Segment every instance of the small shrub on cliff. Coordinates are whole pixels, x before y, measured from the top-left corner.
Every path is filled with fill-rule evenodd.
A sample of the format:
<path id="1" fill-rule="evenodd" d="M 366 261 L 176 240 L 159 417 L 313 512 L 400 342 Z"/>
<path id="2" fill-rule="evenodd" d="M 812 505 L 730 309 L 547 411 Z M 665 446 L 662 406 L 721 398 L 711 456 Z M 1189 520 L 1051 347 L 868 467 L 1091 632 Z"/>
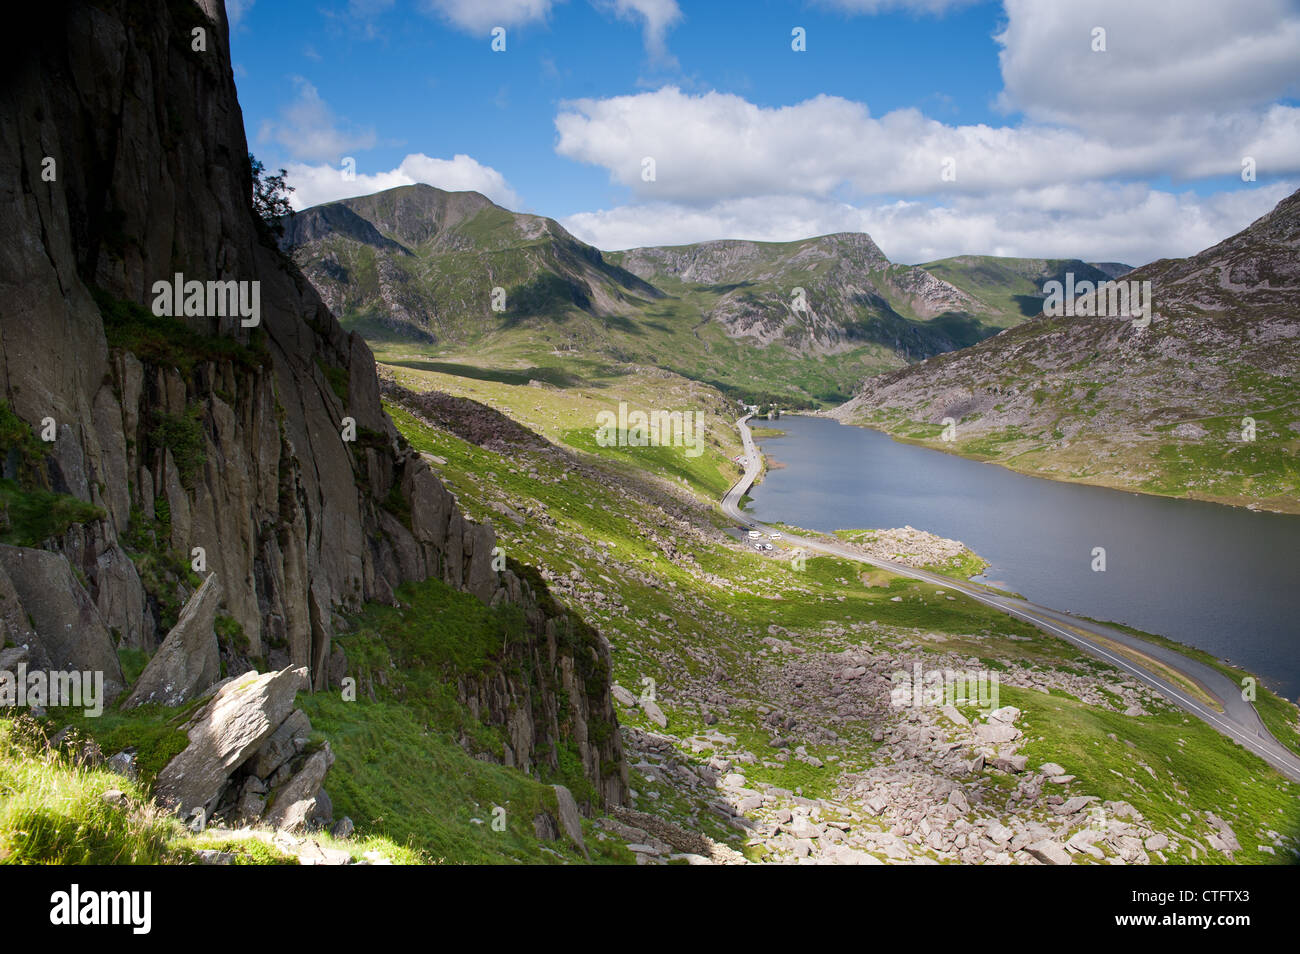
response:
<path id="1" fill-rule="evenodd" d="M 347 368 L 329 364 L 320 358 L 316 358 L 316 363 L 329 384 L 332 391 L 336 394 L 346 407 L 350 400 L 350 374 Z"/>
<path id="2" fill-rule="evenodd" d="M 287 170 L 282 168 L 276 175 L 268 175 L 262 162 L 249 152 L 248 157 L 252 181 L 252 205 L 264 226 L 277 240 L 284 235 L 283 219 L 294 214 L 289 195 L 294 189 L 286 183 Z"/>
<path id="3" fill-rule="evenodd" d="M 239 653 L 246 653 L 250 647 L 250 641 L 243 627 L 237 619 L 228 615 L 220 614 L 215 617 L 214 628 L 221 643 Z"/>
<path id="4" fill-rule="evenodd" d="M 120 538 L 134 564 L 152 604 L 155 608 L 160 632 L 164 634 L 176 624 L 182 607 L 178 586 L 183 581 L 193 590 L 203 582 L 192 570 L 186 558 L 168 547 L 170 536 L 170 517 L 164 498 L 157 498 L 154 519 L 149 518 L 138 508 L 132 508 L 128 531 Z"/>
<path id="5" fill-rule="evenodd" d="M 104 510 L 71 495 L 52 492 L 46 488 L 45 460 L 50 447 L 38 438 L 30 425 L 16 414 L 7 402 L 0 401 L 0 491 L 0 542 L 18 546 L 35 547 L 51 537 L 62 536 L 73 525 L 95 521 L 105 517 Z"/>
<path id="6" fill-rule="evenodd" d="M 44 459 L 48 453 L 50 447 L 37 437 L 31 426 L 14 412 L 7 401 L 0 401 L 0 461 L 4 476 L 14 480 L 29 483 L 34 480 L 43 466 Z"/>
<path id="7" fill-rule="evenodd" d="M 170 450 L 182 483 L 188 489 L 193 489 L 199 471 L 206 459 L 206 448 L 201 422 L 203 410 L 200 405 L 192 405 L 184 415 L 174 416 L 155 412 L 153 429 L 149 437 L 155 445 Z"/>
<path id="8" fill-rule="evenodd" d="M 39 489 L 25 490 L 13 481 L 0 480 L 0 542 L 16 546 L 35 547 L 51 537 L 60 537 L 74 525 L 93 522 L 104 518 L 105 512 L 100 508 L 67 494 L 61 494 Z"/>
<path id="9" fill-rule="evenodd" d="M 270 366 L 265 333 L 260 327 L 253 329 L 246 344 L 229 335 L 205 335 L 194 330 L 179 318 L 155 315 L 148 309 L 137 303 L 116 298 L 102 289 L 92 288 L 92 293 L 99 307 L 109 348 L 130 351 L 146 364 L 163 368 L 176 368 L 189 379 L 197 363 L 207 362 L 231 362 L 244 370 L 257 370 Z"/>
<path id="10" fill-rule="evenodd" d="M 382 502 L 382 507 L 398 519 L 408 530 L 412 528 L 412 516 L 409 501 L 402 495 L 400 485 L 394 484 Z"/>

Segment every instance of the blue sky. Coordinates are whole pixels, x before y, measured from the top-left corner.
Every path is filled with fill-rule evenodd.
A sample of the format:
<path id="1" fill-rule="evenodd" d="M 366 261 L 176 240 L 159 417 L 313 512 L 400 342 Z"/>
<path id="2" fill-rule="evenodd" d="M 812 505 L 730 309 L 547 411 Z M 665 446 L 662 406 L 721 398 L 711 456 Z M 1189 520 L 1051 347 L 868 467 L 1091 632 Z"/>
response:
<path id="1" fill-rule="evenodd" d="M 638 25 L 580 0 L 559 4 L 545 20 L 507 29 L 505 53 L 492 52 L 489 34 L 458 29 L 418 5 L 394 4 L 372 16 L 358 17 L 343 4 L 264 2 L 251 6 L 234 32 L 232 43 L 250 144 L 269 165 L 294 159 L 278 142 L 258 142 L 259 128 L 299 95 L 299 78 L 311 84 L 352 129 L 374 129 L 376 146 L 351 151 L 362 168 L 393 169 L 409 151 L 445 157 L 462 152 L 502 172 L 526 203 L 519 210 L 560 217 L 628 197 L 626 190 L 611 187 L 606 172 L 556 155 L 554 118 L 563 100 L 634 93 L 669 83 L 695 91 L 714 89 L 738 93 L 754 103 L 778 107 L 828 93 L 868 103 L 874 113 L 912 106 L 953 122 L 1004 122 L 992 102 L 1001 86 L 992 36 L 1002 13 L 1000 3 L 984 3 L 941 18 L 898 12 L 874 18 L 851 17 L 837 10 L 758 0 L 737 17 L 738 4 L 706 3 L 693 7 L 671 34 L 670 60 L 648 56 Z M 809 51 L 799 56 L 790 47 L 793 26 L 805 27 Z"/>
<path id="2" fill-rule="evenodd" d="M 448 188 L 475 188 L 511 208 L 554 217 L 584 239 L 605 248 L 732 237 L 781 240 L 838 230 L 868 230 L 895 261 L 917 261 L 959 253 L 1063 255 L 1133 261 L 1196 251 L 1241 228 L 1295 188 L 1300 177 L 1300 10 L 1295 0 L 1243 0 L 1229 17 L 1211 1 L 1102 0 L 1067 4 L 952 0 L 827 0 L 811 3 L 693 3 L 688 0 L 244 0 L 231 4 L 233 58 L 250 147 L 269 167 L 285 166 L 305 205 L 417 180 Z M 357 178 L 345 181 L 337 170 L 344 155 L 355 158 Z M 491 50 L 491 26 L 506 27 L 506 51 Z M 806 29 L 807 51 L 791 50 L 791 29 Z M 1241 181 L 1244 158 L 1255 159 L 1255 181 Z M 646 156 L 657 161 L 654 182 L 641 176 Z M 1095 50 L 1098 25 L 1105 29 L 1106 50 Z"/>

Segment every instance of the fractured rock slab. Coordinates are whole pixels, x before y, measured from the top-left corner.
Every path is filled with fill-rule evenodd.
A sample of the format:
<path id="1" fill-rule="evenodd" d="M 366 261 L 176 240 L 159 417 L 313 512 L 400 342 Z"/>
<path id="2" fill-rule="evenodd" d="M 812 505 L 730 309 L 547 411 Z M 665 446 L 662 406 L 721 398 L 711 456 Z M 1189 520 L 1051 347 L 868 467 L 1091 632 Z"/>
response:
<path id="1" fill-rule="evenodd" d="M 200 694 L 220 678 L 220 651 L 214 626 L 217 608 L 223 594 L 215 574 L 211 574 L 186 602 L 178 620 L 144 670 L 123 707 L 128 709 L 149 703 L 157 703 L 167 706 L 179 706 Z"/>
<path id="2" fill-rule="evenodd" d="M 251 673 L 230 682 L 217 692 L 190 724 L 188 732 L 190 744 L 164 767 L 157 777 L 154 793 L 160 803 L 186 817 L 195 809 L 210 807 L 233 772 L 254 754 L 288 716 L 298 692 L 308 686 L 307 667 L 288 667 L 280 671 L 259 675 Z"/>

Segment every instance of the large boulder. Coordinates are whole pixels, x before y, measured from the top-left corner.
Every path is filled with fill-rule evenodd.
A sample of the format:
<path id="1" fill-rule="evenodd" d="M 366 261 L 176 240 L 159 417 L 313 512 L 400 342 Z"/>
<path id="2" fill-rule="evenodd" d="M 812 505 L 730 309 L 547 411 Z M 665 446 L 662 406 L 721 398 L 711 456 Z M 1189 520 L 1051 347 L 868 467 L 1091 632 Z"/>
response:
<path id="1" fill-rule="evenodd" d="M 303 750 L 311 734 L 311 723 L 306 714 L 300 709 L 295 709 L 273 733 L 258 751 L 250 763 L 250 768 L 253 775 L 265 779 L 269 778 L 283 765 Z"/>
<path id="2" fill-rule="evenodd" d="M 178 620 L 146 667 L 123 707 L 127 709 L 148 703 L 158 703 L 168 706 L 178 706 L 200 694 L 220 678 L 220 656 L 218 642 L 214 627 L 216 611 L 223 593 L 215 575 L 211 573 L 185 604 Z"/>
<path id="3" fill-rule="evenodd" d="M 650 720 L 661 728 L 666 728 L 668 723 L 666 716 L 656 702 L 647 700 L 641 703 L 642 708 L 646 715 Z"/>
<path id="4" fill-rule="evenodd" d="M 196 808 L 210 808 L 220 794 L 230 775 L 253 755 L 289 715 L 298 692 L 309 687 L 306 667 L 288 667 L 280 671 L 259 675 L 254 672 L 229 682 L 218 691 L 190 724 L 188 732 L 190 744 L 164 767 L 157 777 L 155 792 L 160 803 L 186 817 Z"/>
<path id="5" fill-rule="evenodd" d="M 1014 726 L 999 722 L 991 722 L 984 724 L 976 724 L 973 728 L 973 733 L 978 743 L 994 745 L 1012 742 L 1019 738 L 1021 734 Z"/>
<path id="6" fill-rule="evenodd" d="M 553 786 L 556 795 L 560 826 L 566 835 L 581 851 L 583 855 L 587 857 L 581 822 L 581 815 L 575 798 L 567 787 L 558 784 Z"/>
<path id="7" fill-rule="evenodd" d="M 0 544 L 0 593 L 6 638 L 29 650 L 31 667 L 54 669 L 103 672 L 105 702 L 111 702 L 124 690 L 124 680 L 110 633 L 93 601 L 76 577 L 66 557 L 49 551 Z"/>
<path id="8" fill-rule="evenodd" d="M 1069 854 L 1062 845 L 1050 839 L 1044 839 L 1027 846 L 1026 851 L 1043 865 L 1069 865 L 1073 863 Z"/>
<path id="9" fill-rule="evenodd" d="M 275 793 L 272 806 L 266 816 L 266 822 L 277 829 L 294 830 L 305 827 L 310 819 L 317 813 L 317 801 L 325 774 L 334 761 L 334 756 L 327 742 L 306 759 L 302 767 Z"/>

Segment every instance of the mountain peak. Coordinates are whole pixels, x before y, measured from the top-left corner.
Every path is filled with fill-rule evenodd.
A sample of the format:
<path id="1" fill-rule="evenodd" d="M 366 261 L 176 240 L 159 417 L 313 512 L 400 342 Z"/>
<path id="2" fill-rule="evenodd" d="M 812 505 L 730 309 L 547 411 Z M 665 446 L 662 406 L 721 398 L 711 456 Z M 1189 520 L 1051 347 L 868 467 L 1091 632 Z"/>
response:
<path id="1" fill-rule="evenodd" d="M 420 244 L 488 209 L 511 215 L 477 191 L 450 192 L 422 183 L 397 187 L 372 194 L 340 200 L 337 204 L 348 208 L 386 235 L 406 245 Z"/>
<path id="2" fill-rule="evenodd" d="M 1294 400 L 1300 363 L 1300 321 L 1296 288 L 1300 286 L 1300 195 L 1297 191 L 1236 235 L 1187 259 L 1161 259 L 1125 274 L 1120 282 L 1150 282 L 1151 322 L 1144 327 L 1123 316 L 1037 317 L 975 346 L 867 380 L 854 398 L 834 414 L 904 435 L 954 419 L 960 441 L 970 441 L 982 457 L 1004 461 L 1014 468 L 1056 477 L 1068 472 L 1090 482 L 1168 493 L 1170 485 L 1150 476 L 1168 472 L 1168 462 L 1192 455 L 1215 462 L 1182 491 L 1206 499 L 1234 499 L 1243 495 L 1289 497 L 1297 492 L 1293 475 L 1254 486 L 1241 473 L 1240 459 L 1249 459 L 1239 436 L 1240 421 L 1248 416 L 1269 454 L 1286 455 L 1296 446 Z"/>

